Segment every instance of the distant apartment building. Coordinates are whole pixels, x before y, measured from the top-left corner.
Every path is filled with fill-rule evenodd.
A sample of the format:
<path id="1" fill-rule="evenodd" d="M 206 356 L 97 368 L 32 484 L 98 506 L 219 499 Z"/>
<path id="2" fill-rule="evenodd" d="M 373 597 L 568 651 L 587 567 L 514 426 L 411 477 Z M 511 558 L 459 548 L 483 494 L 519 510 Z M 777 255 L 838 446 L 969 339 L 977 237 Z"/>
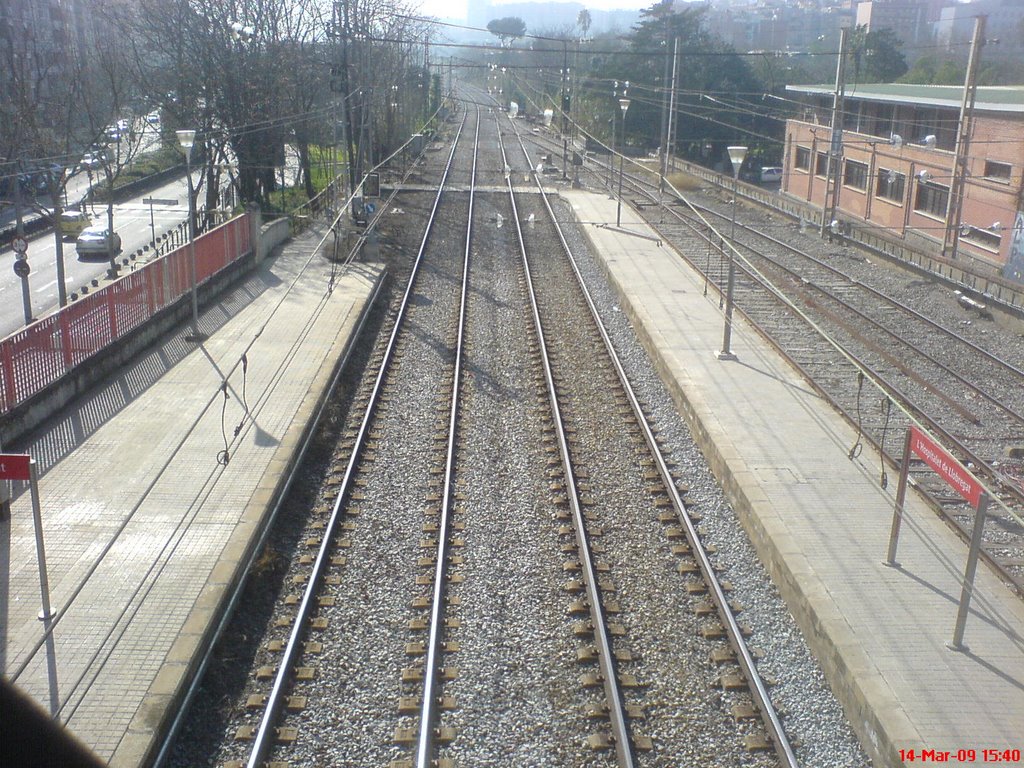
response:
<path id="1" fill-rule="evenodd" d="M 84 43 L 85 29 L 82 0 L 1 0 L 0 5 L 0 101 L 10 98 L 10 90 L 16 76 L 28 82 L 41 83 L 45 90 L 45 80 L 62 76 L 69 61 Z"/>
<path id="2" fill-rule="evenodd" d="M 988 37 L 1000 41 L 987 47 L 986 56 L 1010 55 L 1019 56 L 1024 48 L 1024 0 L 975 0 L 969 3 L 947 3 L 942 9 L 935 25 L 935 35 L 938 43 L 947 48 L 966 47 L 972 36 L 975 16 L 984 15 L 988 17 L 986 27 Z"/>
<path id="3" fill-rule="evenodd" d="M 906 0 L 871 0 L 867 2 L 859 2 L 856 7 L 855 26 L 864 26 L 869 33 L 886 29 L 891 30 L 906 46 L 914 46 L 933 41 L 934 25 L 947 0 L 930 0 L 926 2 Z"/>
<path id="4" fill-rule="evenodd" d="M 852 25 L 854 16 L 853 3 L 818 3 L 810 2 L 784 3 L 748 2 L 725 4 L 707 3 L 706 23 L 708 30 L 739 51 L 807 51 L 838 42 L 840 29 Z"/>
<path id="5" fill-rule="evenodd" d="M 866 227 L 887 237 L 938 250 L 956 234 L 956 258 L 972 258 L 1013 280 L 1024 282 L 1024 86 L 978 88 L 966 161 L 962 210 L 952 221 L 946 217 L 955 163 L 955 149 L 963 87 L 898 84 L 857 85 L 846 92 L 840 162 L 833 179 L 840 185 L 836 218 L 855 227 Z M 828 86 L 787 86 L 787 91 L 805 104 L 801 116 L 787 121 L 782 192 L 824 209 L 831 130 L 832 87 Z"/>

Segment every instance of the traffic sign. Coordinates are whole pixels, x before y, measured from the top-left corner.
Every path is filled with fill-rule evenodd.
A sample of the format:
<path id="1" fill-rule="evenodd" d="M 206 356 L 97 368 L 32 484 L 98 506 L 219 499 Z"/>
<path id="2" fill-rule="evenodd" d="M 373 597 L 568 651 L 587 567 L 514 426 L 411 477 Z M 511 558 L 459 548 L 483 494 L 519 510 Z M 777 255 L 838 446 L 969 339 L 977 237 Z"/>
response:
<path id="1" fill-rule="evenodd" d="M 376 204 L 371 202 L 365 203 L 365 210 L 368 215 L 373 215 L 376 210 Z"/>
<path id="2" fill-rule="evenodd" d="M 12 245 L 15 252 L 20 254 L 27 252 L 28 246 L 28 241 L 23 237 L 16 237 L 13 241 Z"/>
<path id="3" fill-rule="evenodd" d="M 18 277 L 25 278 L 30 274 L 31 269 L 27 260 L 19 260 L 14 262 L 13 267 L 14 272 Z"/>
<path id="4" fill-rule="evenodd" d="M 27 454 L 0 454 L 0 480 L 31 480 L 30 467 L 31 456 Z"/>

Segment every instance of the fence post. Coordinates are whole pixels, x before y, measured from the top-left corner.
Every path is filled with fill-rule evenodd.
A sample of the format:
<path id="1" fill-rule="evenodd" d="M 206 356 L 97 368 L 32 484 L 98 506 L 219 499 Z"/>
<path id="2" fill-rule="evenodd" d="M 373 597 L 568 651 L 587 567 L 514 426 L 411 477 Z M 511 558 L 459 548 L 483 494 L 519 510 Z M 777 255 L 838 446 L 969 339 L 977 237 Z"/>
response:
<path id="1" fill-rule="evenodd" d="M 107 287 L 105 291 L 107 298 L 107 303 L 108 311 L 110 336 L 109 339 L 111 343 L 118 338 L 117 328 L 118 324 L 117 322 L 116 305 L 114 298 L 114 292 L 112 285 Z"/>
<path id="2" fill-rule="evenodd" d="M 154 275 L 157 268 L 157 262 L 150 262 L 144 270 L 144 278 L 147 301 L 148 318 L 152 318 L 156 311 L 156 300 L 155 293 L 157 284 Z"/>
<path id="3" fill-rule="evenodd" d="M 74 355 L 72 331 L 67 311 L 60 311 L 58 314 L 58 319 L 62 349 L 63 364 L 65 372 L 70 371 L 74 366 Z"/>
<path id="4" fill-rule="evenodd" d="M 234 261 L 234 255 L 231 249 L 230 235 L 233 228 L 232 224 L 229 223 L 222 225 L 223 233 L 223 257 L 221 261 L 221 267 L 226 266 Z"/>
<path id="5" fill-rule="evenodd" d="M 16 402 L 16 397 L 17 391 L 15 379 L 15 369 L 13 359 L 13 346 L 10 342 L 5 342 L 0 349 L 0 363 L 2 365 L 4 384 L 4 410 L 10 410 Z"/>
<path id="6" fill-rule="evenodd" d="M 987 493 L 983 493 L 977 506 L 975 520 L 968 557 L 962 584 L 962 590 L 951 648 L 960 651 L 968 650 L 963 643 L 964 633 L 970 604 L 974 586 L 975 575 L 981 547 L 981 543 L 989 498 Z"/>
<path id="7" fill-rule="evenodd" d="M 898 541 L 904 508 L 904 504 L 909 472 L 911 445 L 911 430 L 908 429 L 905 438 L 903 456 L 890 534 L 887 556 L 885 564 L 892 567 L 899 567 L 896 555 Z"/>

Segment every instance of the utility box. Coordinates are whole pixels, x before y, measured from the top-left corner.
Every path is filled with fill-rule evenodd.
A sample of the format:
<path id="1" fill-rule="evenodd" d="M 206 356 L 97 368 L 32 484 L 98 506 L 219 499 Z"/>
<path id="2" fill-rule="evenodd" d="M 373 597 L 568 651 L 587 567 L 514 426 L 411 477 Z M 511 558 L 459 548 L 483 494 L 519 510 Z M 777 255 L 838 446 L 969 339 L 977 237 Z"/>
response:
<path id="1" fill-rule="evenodd" d="M 416 133 L 411 138 L 410 149 L 414 157 L 420 155 L 424 151 L 425 143 L 425 136 L 421 133 Z"/>
<path id="2" fill-rule="evenodd" d="M 380 194 L 380 175 L 376 172 L 372 172 L 367 174 L 363 185 L 364 197 L 369 198 L 379 198 Z"/>

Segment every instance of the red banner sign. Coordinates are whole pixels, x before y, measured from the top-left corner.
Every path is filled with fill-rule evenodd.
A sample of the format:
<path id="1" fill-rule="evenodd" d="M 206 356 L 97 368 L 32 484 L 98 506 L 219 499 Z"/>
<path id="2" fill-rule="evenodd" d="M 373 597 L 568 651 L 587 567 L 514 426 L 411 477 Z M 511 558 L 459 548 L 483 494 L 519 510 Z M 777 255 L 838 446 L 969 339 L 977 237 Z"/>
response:
<path id="1" fill-rule="evenodd" d="M 983 488 L 975 477 L 944 449 L 915 427 L 911 426 L 910 450 L 921 458 L 974 508 L 978 508 Z"/>
<path id="2" fill-rule="evenodd" d="M 31 457 L 26 454 L 0 454 L 0 480 L 30 480 L 30 467 Z"/>

